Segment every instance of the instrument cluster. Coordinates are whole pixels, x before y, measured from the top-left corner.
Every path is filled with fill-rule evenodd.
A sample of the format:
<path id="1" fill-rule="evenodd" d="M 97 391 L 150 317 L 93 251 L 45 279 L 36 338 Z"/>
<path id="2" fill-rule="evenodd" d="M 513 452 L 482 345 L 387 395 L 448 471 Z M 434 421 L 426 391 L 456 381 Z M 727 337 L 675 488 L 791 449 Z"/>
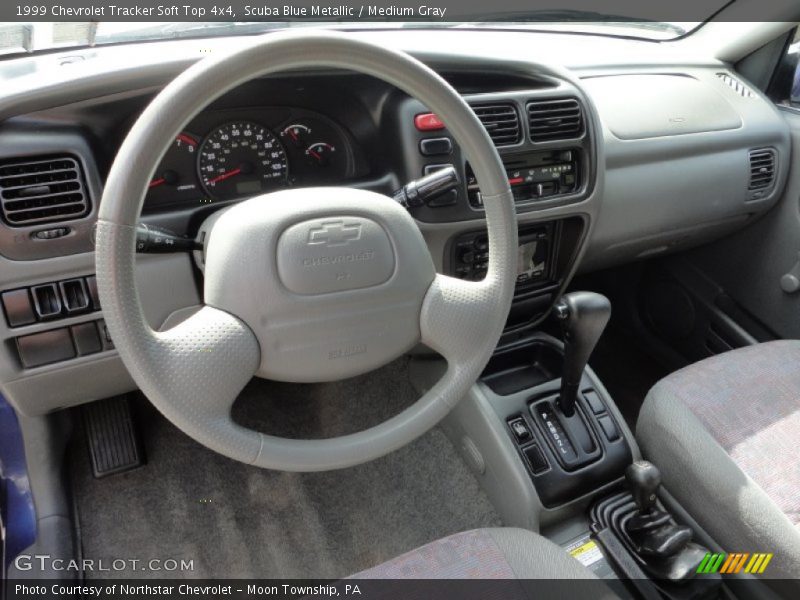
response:
<path id="1" fill-rule="evenodd" d="M 346 131 L 326 116 L 303 109 L 280 107 L 217 110 L 201 113 L 178 135 L 164 155 L 150 182 L 145 199 L 145 210 L 151 210 L 178 205 L 207 204 L 250 197 L 290 186 L 333 185 L 353 176 L 354 166 L 352 147 Z"/>

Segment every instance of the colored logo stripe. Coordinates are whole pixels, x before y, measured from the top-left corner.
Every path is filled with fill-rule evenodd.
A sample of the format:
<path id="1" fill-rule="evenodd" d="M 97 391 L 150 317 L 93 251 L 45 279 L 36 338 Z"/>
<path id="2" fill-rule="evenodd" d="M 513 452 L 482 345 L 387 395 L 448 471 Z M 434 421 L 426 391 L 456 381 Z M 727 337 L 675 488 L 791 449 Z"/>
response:
<path id="1" fill-rule="evenodd" d="M 744 572 L 754 574 L 760 574 L 764 572 L 767 566 L 773 557 L 773 553 L 707 553 L 701 562 L 697 569 L 697 573 L 710 574 L 718 573 L 727 574 L 731 574 L 740 573 L 744 567 Z"/>

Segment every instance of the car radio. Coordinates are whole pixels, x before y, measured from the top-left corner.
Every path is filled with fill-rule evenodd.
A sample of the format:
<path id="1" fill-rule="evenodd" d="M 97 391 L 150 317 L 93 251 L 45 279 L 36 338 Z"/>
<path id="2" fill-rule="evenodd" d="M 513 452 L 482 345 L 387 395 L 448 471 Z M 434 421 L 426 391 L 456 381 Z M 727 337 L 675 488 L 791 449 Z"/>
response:
<path id="1" fill-rule="evenodd" d="M 526 289 L 537 284 L 550 282 L 552 278 L 551 259 L 554 246 L 554 223 L 549 222 L 544 224 L 520 228 L 517 258 L 517 289 Z M 484 230 L 461 234 L 453 243 L 451 272 L 457 277 L 469 280 L 481 280 L 486 275 L 489 255 L 487 234 Z"/>
<path id="2" fill-rule="evenodd" d="M 540 200 L 576 192 L 580 185 L 580 151 L 569 149 L 559 149 L 557 150 L 539 151 L 527 154 L 521 157 L 504 157 L 504 164 L 515 202 L 524 202 Z M 468 163 L 466 173 L 469 202 L 474 208 L 480 208 L 483 204 L 477 181 Z"/>

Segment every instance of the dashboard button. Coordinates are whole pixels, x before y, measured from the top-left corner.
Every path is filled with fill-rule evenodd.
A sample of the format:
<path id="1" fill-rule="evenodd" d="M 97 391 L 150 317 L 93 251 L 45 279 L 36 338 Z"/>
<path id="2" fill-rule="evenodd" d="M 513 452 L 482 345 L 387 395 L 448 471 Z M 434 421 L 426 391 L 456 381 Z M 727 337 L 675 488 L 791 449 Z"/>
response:
<path id="1" fill-rule="evenodd" d="M 592 411 L 595 414 L 600 414 L 606 411 L 605 406 L 596 391 L 592 390 L 588 390 L 583 393 L 583 395 Z"/>
<path id="2" fill-rule="evenodd" d="M 100 301 L 99 296 L 97 285 L 97 280 L 95 275 L 91 275 L 86 278 L 86 283 L 88 292 L 91 299 L 92 305 L 92 310 L 96 311 L 101 309 Z"/>
<path id="3" fill-rule="evenodd" d="M 516 439 L 520 444 L 525 442 L 531 438 L 531 432 L 526 423 L 522 418 L 518 418 L 509 422 L 509 426 Z"/>
<path id="4" fill-rule="evenodd" d="M 102 343 L 95 322 L 89 322 L 73 326 L 71 329 L 72 335 L 77 349 L 78 355 L 83 356 L 99 352 L 102 350 Z"/>
<path id="5" fill-rule="evenodd" d="M 420 151 L 423 156 L 438 156 L 451 154 L 453 147 L 450 138 L 444 137 L 440 138 L 428 138 L 420 141 Z"/>
<path id="6" fill-rule="evenodd" d="M 61 361 L 75 357 L 75 351 L 68 328 L 61 328 L 53 330 L 21 337 L 16 340 L 21 361 L 25 368 L 30 368 Z"/>
<path id="7" fill-rule="evenodd" d="M 531 467 L 532 472 L 535 474 L 539 474 L 549 470 L 550 466 L 546 458 L 537 444 L 533 444 L 530 446 L 526 447 L 523 451 Z"/>
<path id="8" fill-rule="evenodd" d="M 414 126 L 420 131 L 432 131 L 444 129 L 445 125 L 435 113 L 424 113 L 423 114 L 419 114 L 414 117 Z"/>
<path id="9" fill-rule="evenodd" d="M 619 433 L 614 422 L 609 415 L 598 417 L 598 421 L 607 439 L 612 442 L 620 438 Z"/>
<path id="10" fill-rule="evenodd" d="M 16 327 L 34 323 L 36 320 L 28 290 L 24 288 L 2 293 L 2 300 L 9 326 Z"/>
<path id="11" fill-rule="evenodd" d="M 449 167 L 453 167 L 453 164 L 432 164 L 423 166 L 423 175 L 425 176 L 429 175 L 433 173 Z"/>
<path id="12" fill-rule="evenodd" d="M 435 197 L 430 199 L 427 203 L 428 206 L 434 208 L 448 206 L 456 204 L 458 200 L 458 192 L 455 190 L 450 190 L 446 192 Z"/>

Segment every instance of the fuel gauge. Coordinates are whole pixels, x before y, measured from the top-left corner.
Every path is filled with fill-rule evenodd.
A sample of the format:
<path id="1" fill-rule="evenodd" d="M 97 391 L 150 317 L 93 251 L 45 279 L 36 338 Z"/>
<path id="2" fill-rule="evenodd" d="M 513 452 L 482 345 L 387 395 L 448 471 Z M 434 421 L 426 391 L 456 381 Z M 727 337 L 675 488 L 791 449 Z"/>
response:
<path id="1" fill-rule="evenodd" d="M 334 146 L 326 142 L 316 142 L 308 147 L 305 151 L 309 164 L 316 167 L 327 167 L 332 163 L 335 157 L 336 149 Z"/>

